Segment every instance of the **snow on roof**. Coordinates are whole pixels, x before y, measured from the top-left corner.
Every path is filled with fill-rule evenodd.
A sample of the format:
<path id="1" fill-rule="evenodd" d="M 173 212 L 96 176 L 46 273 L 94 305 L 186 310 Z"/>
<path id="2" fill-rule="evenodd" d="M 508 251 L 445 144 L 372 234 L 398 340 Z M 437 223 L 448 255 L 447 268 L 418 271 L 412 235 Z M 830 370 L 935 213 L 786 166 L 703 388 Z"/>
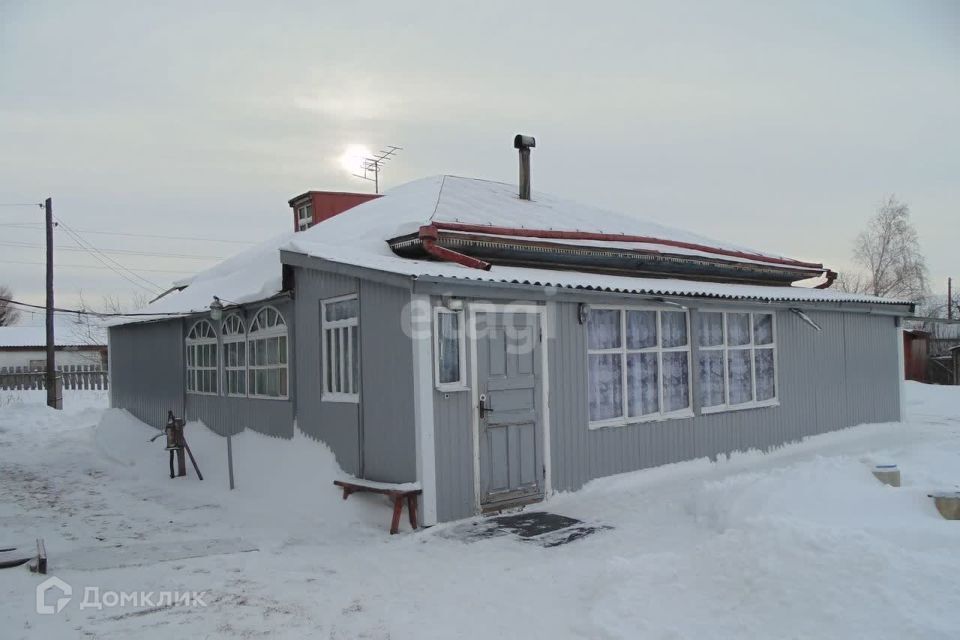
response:
<path id="1" fill-rule="evenodd" d="M 394 191 L 417 190 L 432 213 L 427 220 L 424 209 L 418 207 L 412 214 L 406 225 L 401 225 L 396 235 L 416 232 L 419 226 L 431 222 L 441 222 L 538 230 L 582 232 L 642 236 L 709 246 L 716 248 L 750 253 L 769 258 L 781 258 L 785 257 L 721 241 L 667 226 L 635 216 L 600 208 L 534 191 L 530 201 L 519 199 L 517 185 L 486 180 L 446 175 L 428 178 L 403 185 Z M 554 242 L 596 246 L 639 249 L 657 249 L 676 254 L 711 255 L 705 252 L 652 243 L 570 240 L 554 240 Z M 738 260 L 727 256 L 727 260 Z"/>
<path id="2" fill-rule="evenodd" d="M 769 301 L 852 302 L 910 304 L 908 302 L 822 289 L 715 283 L 676 279 L 640 278 L 591 273 L 493 265 L 488 272 L 452 263 L 400 258 L 390 249 L 385 240 L 412 232 L 431 221 L 460 222 L 468 224 L 486 224 L 647 235 L 754 253 L 770 257 L 781 257 L 725 243 L 628 216 L 574 203 L 535 192 L 532 201 L 519 200 L 514 185 L 449 176 L 436 176 L 411 182 L 388 191 L 385 196 L 349 210 L 294 236 L 284 249 L 345 264 L 416 277 L 435 277 L 486 282 L 520 284 L 654 295 L 698 296 Z"/>
<path id="3" fill-rule="evenodd" d="M 281 292 L 283 274 L 278 250 L 283 249 L 336 262 L 414 277 L 436 277 L 486 282 L 509 283 L 658 295 L 695 296 L 773 301 L 806 301 L 910 304 L 906 302 L 818 289 L 713 283 L 673 279 L 642 278 L 531 268 L 494 266 L 488 271 L 475 270 L 457 264 L 402 258 L 393 253 L 386 240 L 417 231 L 420 226 L 434 222 L 457 222 L 465 224 L 639 235 L 699 244 L 775 258 L 782 257 L 693 234 L 621 213 L 617 213 L 535 192 L 530 202 L 518 199 L 515 185 L 453 176 L 434 176 L 406 183 L 386 192 L 383 197 L 362 204 L 298 233 L 287 231 L 176 284 L 184 289 L 167 294 L 140 311 L 159 314 L 151 317 L 128 318 L 110 323 L 121 324 L 161 318 L 168 314 L 188 314 L 208 311 L 214 295 L 227 303 L 248 303 L 269 298 Z M 700 255 L 698 251 L 663 246 L 664 252 Z M 657 244 L 638 246 L 657 249 Z M 616 247 L 621 243 L 599 243 Z M 623 243 L 636 249 L 637 243 Z"/>
<path id="4" fill-rule="evenodd" d="M 59 320 L 55 326 L 55 344 L 59 347 L 89 346 L 93 347 L 106 346 L 106 331 L 100 327 L 86 324 L 80 324 Z M 45 326 L 15 325 L 0 327 L 0 348 L 9 347 L 34 347 L 43 348 L 46 344 L 46 333 Z"/>
<path id="5" fill-rule="evenodd" d="M 282 290 L 282 268 L 279 256 L 279 249 L 290 241 L 294 233 L 290 231 L 273 237 L 189 278 L 173 283 L 186 288 L 168 293 L 139 311 L 158 315 L 142 317 L 128 317 L 108 322 L 110 326 L 160 319 L 170 314 L 188 314 L 208 311 L 214 296 L 220 297 L 224 304 L 253 302 L 273 297 Z"/>

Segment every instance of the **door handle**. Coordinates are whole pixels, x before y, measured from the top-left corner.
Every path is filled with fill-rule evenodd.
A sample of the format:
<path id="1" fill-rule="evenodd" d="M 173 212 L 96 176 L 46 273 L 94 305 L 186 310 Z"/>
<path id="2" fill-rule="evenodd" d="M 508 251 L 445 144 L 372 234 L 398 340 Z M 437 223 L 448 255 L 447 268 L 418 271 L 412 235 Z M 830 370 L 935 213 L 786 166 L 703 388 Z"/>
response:
<path id="1" fill-rule="evenodd" d="M 478 407 L 479 411 L 479 416 L 481 420 L 485 418 L 485 414 L 489 409 L 486 404 L 487 397 L 486 394 L 480 394 L 479 399 Z"/>

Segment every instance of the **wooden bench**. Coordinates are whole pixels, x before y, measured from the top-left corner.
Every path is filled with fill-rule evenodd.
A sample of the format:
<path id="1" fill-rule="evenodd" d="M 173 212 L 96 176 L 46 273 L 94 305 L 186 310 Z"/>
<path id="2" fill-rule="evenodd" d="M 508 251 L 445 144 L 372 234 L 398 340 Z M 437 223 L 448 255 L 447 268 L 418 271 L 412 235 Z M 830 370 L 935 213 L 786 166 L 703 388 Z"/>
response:
<path id="1" fill-rule="evenodd" d="M 342 488 L 344 501 L 353 493 L 368 492 L 386 495 L 393 501 L 393 512 L 390 530 L 390 534 L 396 534 L 399 529 L 399 523 L 402 512 L 404 500 L 406 501 L 410 523 L 413 529 L 417 529 L 417 497 L 423 492 L 420 488 L 412 483 L 404 484 L 394 484 L 358 479 L 334 480 L 335 485 Z"/>

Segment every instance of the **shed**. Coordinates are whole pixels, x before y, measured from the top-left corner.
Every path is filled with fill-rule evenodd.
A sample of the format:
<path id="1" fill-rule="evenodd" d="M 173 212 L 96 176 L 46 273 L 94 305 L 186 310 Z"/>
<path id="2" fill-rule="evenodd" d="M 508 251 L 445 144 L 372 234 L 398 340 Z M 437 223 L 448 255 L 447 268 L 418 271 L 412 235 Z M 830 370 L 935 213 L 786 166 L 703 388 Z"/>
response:
<path id="1" fill-rule="evenodd" d="M 556 491 L 573 490 L 598 477 L 700 457 L 773 446 L 860 423 L 900 420 L 903 360 L 900 320 L 913 311 L 912 303 L 795 285 L 814 276 L 828 286 L 833 274 L 822 265 L 721 242 L 652 222 L 535 192 L 528 201 L 510 184 L 453 176 L 437 176 L 410 182 L 303 231 L 274 238 L 202 274 L 147 307 L 157 315 L 111 327 L 111 402 L 159 428 L 171 408 L 225 436 L 247 428 L 288 440 L 313 439 L 331 448 L 344 471 L 376 482 L 419 482 L 422 515 L 428 524 L 534 503 Z M 214 295 L 227 307 L 210 313 Z"/>

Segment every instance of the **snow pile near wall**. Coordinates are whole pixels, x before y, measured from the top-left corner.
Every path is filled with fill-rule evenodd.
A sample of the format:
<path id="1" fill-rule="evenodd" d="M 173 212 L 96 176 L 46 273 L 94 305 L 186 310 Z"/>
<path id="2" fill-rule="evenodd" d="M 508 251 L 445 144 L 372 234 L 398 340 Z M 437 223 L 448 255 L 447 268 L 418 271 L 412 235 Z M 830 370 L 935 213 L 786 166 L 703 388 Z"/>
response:
<path id="1" fill-rule="evenodd" d="M 323 444 L 303 436 L 297 429 L 292 440 L 270 437 L 247 429 L 232 438 L 235 489 L 230 491 L 227 455 L 227 440 L 196 421 L 185 426 L 185 435 L 205 480 L 199 481 L 188 457 L 186 478 L 169 479 L 169 454 L 164 450 L 165 438 L 161 436 L 151 444 L 148 440 L 160 433 L 123 410 L 106 410 L 94 431 L 95 445 L 102 455 L 124 468 L 122 473 L 128 480 L 150 486 L 190 492 L 193 498 L 219 503 L 224 507 L 223 518 L 243 529 L 246 535 L 259 529 L 274 530 L 278 525 L 299 523 L 306 526 L 331 516 L 343 523 L 361 524 L 375 535 L 383 530 L 389 518 L 380 496 L 355 495 L 344 503 L 339 489 L 332 484 L 334 479 L 344 476 L 330 450 Z"/>

